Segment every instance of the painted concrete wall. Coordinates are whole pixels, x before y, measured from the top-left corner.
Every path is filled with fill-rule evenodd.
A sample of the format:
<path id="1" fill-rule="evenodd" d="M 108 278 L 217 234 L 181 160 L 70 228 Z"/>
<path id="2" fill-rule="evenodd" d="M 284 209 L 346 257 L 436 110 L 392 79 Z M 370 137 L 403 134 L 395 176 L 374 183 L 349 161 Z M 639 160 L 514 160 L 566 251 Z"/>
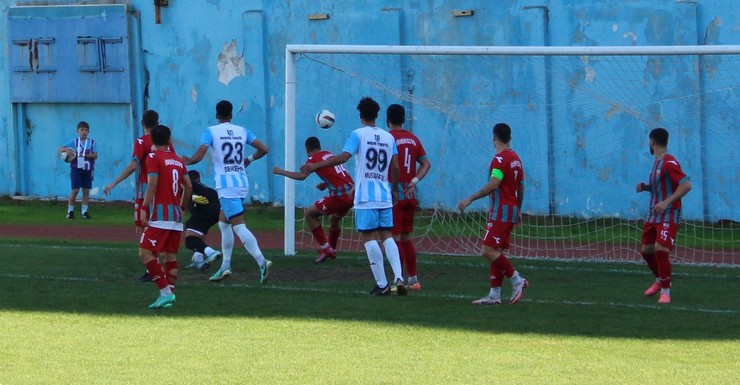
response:
<path id="1" fill-rule="evenodd" d="M 513 1 L 367 0 L 361 8 L 355 2 L 275 1 L 227 1 L 187 2 L 175 0 L 161 11 L 162 24 L 155 24 L 152 1 L 127 1 L 130 16 L 131 55 L 133 96 L 131 104 L 24 104 L 18 117 L 7 86 L 0 87 L 0 159 L 10 160 L 0 163 L 0 195 L 20 193 L 35 196 L 63 196 L 69 192 L 64 168 L 52 151 L 73 136 L 76 121 L 88 120 L 101 151 L 94 184 L 94 197 L 102 197 L 100 191 L 129 161 L 132 139 L 140 134 L 140 112 L 147 107 L 159 110 L 162 122 L 173 128 L 178 153 L 194 153 L 203 128 L 215 122 L 214 103 L 223 98 L 235 103 L 235 123 L 249 127 L 272 148 L 269 157 L 249 168 L 253 199 L 278 202 L 283 201 L 283 179 L 271 176 L 272 165 L 283 165 L 284 49 L 286 43 L 443 45 L 626 45 L 740 44 L 740 10 L 735 0 L 661 1 L 619 1 L 557 0 Z M 527 212 L 642 217 L 646 199 L 628 193 L 636 181 L 645 179 L 651 159 L 643 155 L 650 124 L 625 113 L 615 118 L 584 118 L 575 104 L 547 112 L 547 87 L 532 73 L 549 72 L 553 78 L 569 79 L 581 74 L 582 65 L 563 58 L 546 68 L 544 63 L 532 62 L 522 66 L 500 65 L 491 73 L 474 74 L 473 80 L 455 81 L 436 78 L 428 68 L 439 64 L 393 57 L 383 81 L 396 88 L 408 87 L 406 69 L 414 68 L 416 91 L 470 103 L 506 82 L 509 88 L 497 94 L 500 107 L 495 117 L 518 123 L 516 148 L 529 157 L 524 164 L 539 164 L 528 169 Z M 731 203 L 732 186 L 740 186 L 740 170 L 728 160 L 737 154 L 740 125 L 731 111 L 737 110 L 736 90 L 733 98 L 714 97 L 712 110 L 697 113 L 684 106 L 667 106 L 647 119 L 649 123 L 665 123 L 665 116 L 687 117 L 671 138 L 671 150 L 677 154 L 695 153 L 695 143 L 704 139 L 702 156 L 680 156 L 696 187 L 687 200 L 687 218 L 740 219 L 740 207 Z M 422 191 L 424 205 L 453 206 L 463 191 L 475 190 L 455 169 L 484 169 L 490 160 L 490 128 L 465 128 L 468 142 L 460 142 L 459 126 L 431 110 L 417 109 L 413 124 L 437 165 Z M 670 95 L 687 87 L 701 92 L 701 77 L 672 73 L 651 80 L 653 95 Z M 352 125 L 325 131 L 303 125 L 296 138 L 299 161 L 303 159 L 301 142 L 307 135 L 320 135 L 325 148 L 339 151 Z M 8 16 L 11 5 L 73 4 L 65 1 L 23 2 L 0 0 L 0 48 L 8 57 Z M 578 97 L 578 92 L 588 92 L 588 84 L 580 79 L 574 87 L 553 81 L 552 96 Z M 727 123 L 727 135 L 715 134 L 701 138 L 699 117 Z M 324 96 L 320 94 L 299 101 L 298 121 L 308 120 Z M 110 199 L 132 199 L 134 182 L 132 177 L 116 189 Z M 351 122 L 355 100 L 351 99 L 334 112 Z M 298 202 L 306 205 L 319 195 L 304 186 Z M 0 84 L 9 84 L 8 60 L 0 61 Z M 716 70 L 737 72 L 738 64 L 715 63 Z M 453 17 L 452 10 L 475 9 L 473 17 Z M 330 20 L 308 21 L 308 14 L 330 13 Z M 632 127 L 613 136 L 598 134 L 613 127 Z M 208 178 L 211 174 L 206 161 L 194 167 Z M 391 96 L 378 96 L 382 105 L 399 101 Z M 588 195 L 588 191 L 613 191 L 608 197 Z M 471 82 L 484 85 L 477 93 L 469 93 Z M 614 167 L 612 154 L 616 154 L 622 167 Z M 526 97 L 516 92 L 523 87 L 531 91 Z M 552 136 L 546 135 L 548 118 L 551 122 Z M 606 65 L 595 63 L 591 69 L 600 70 Z M 339 92 L 334 98 L 347 102 Z M 348 66 L 363 68 L 359 61 Z"/>

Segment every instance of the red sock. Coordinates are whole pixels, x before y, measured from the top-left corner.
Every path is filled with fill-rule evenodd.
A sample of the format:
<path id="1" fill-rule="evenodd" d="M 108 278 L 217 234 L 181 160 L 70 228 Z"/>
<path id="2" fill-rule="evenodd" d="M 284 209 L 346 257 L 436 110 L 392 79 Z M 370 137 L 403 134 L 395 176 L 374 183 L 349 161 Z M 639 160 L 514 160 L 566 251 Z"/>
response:
<path id="1" fill-rule="evenodd" d="M 159 289 L 163 289 L 168 286 L 168 282 L 160 264 L 157 259 L 154 259 L 149 262 L 145 264 L 145 266 L 152 280 L 156 285 Z"/>
<path id="2" fill-rule="evenodd" d="M 670 288 L 671 284 L 672 267 L 669 258 L 669 252 L 666 251 L 656 250 L 655 255 L 656 262 L 658 273 L 658 277 L 661 284 L 661 288 L 666 289 Z"/>
<path id="3" fill-rule="evenodd" d="M 402 247 L 404 248 L 405 254 L 405 259 L 409 277 L 410 276 L 417 276 L 417 255 L 413 241 L 408 240 L 408 241 L 402 243 Z"/>
<path id="4" fill-rule="evenodd" d="M 504 276 L 503 272 L 497 267 L 496 262 L 492 262 L 490 265 L 490 287 L 493 288 L 497 287 L 501 287 L 503 282 Z"/>
<path id="5" fill-rule="evenodd" d="M 513 266 L 506 256 L 502 253 L 493 263 L 500 271 L 502 271 L 507 278 L 511 278 L 514 274 L 515 270 Z"/>
<path id="6" fill-rule="evenodd" d="M 178 261 L 174 261 L 170 262 L 165 262 L 165 271 L 168 283 L 173 291 L 177 280 L 178 270 Z"/>
<path id="7" fill-rule="evenodd" d="M 656 262 L 655 254 L 652 254 L 642 253 L 642 256 L 647 263 L 648 266 L 655 276 L 656 278 L 659 277 L 657 261 Z"/>
<path id="8" fill-rule="evenodd" d="M 312 233 L 316 241 L 318 242 L 319 246 L 324 246 L 327 242 L 322 226 L 319 226 L 311 230 Z"/>
<path id="9" fill-rule="evenodd" d="M 398 241 L 394 241 L 397 247 L 399 254 L 402 270 L 402 276 L 405 276 L 407 271 L 408 271 L 407 262 L 407 256 L 406 251 L 403 246 L 403 243 Z"/>
<path id="10" fill-rule="evenodd" d="M 337 245 L 341 232 L 341 228 L 330 228 L 329 233 L 329 243 L 332 248 L 337 249 Z"/>

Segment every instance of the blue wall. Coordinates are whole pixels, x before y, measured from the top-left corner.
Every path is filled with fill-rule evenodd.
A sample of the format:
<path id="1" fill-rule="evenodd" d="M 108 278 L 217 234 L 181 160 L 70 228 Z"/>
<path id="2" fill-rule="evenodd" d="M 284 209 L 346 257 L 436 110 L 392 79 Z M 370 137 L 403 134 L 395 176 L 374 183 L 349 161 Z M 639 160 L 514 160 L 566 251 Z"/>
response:
<path id="1" fill-rule="evenodd" d="M 360 10 L 352 2 L 278 1 L 174 1 L 162 11 L 162 24 L 154 24 L 154 8 L 151 0 L 128 0 L 132 102 L 128 103 L 11 103 L 8 60 L 0 62 L 0 147 L 0 172 L 0 195 L 63 196 L 68 193 L 66 171 L 53 152 L 59 145 L 73 136 L 76 121 L 87 120 L 101 150 L 92 196 L 102 198 L 102 187 L 120 173 L 130 156 L 132 139 L 140 134 L 140 112 L 147 107 L 159 110 L 162 123 L 173 127 L 177 151 L 186 155 L 195 151 L 202 130 L 215 121 L 214 104 L 226 98 L 235 104 L 235 123 L 249 127 L 272 148 L 269 157 L 250 168 L 252 197 L 261 201 L 283 201 L 283 178 L 271 176 L 272 165 L 283 165 L 284 48 L 287 43 L 442 45 L 625 45 L 740 44 L 740 10 L 735 0 L 661 1 L 612 0 L 595 2 L 587 0 L 517 1 L 368 0 Z M 647 121 L 626 113 L 596 117 L 574 103 L 547 111 L 548 92 L 544 82 L 531 74 L 548 73 L 552 80 L 550 103 L 566 98 L 573 100 L 591 92 L 579 58 L 555 58 L 549 65 L 535 61 L 519 65 L 494 65 L 490 72 L 470 74 L 471 79 L 458 81 L 425 77 L 434 63 L 405 58 L 391 58 L 383 82 L 399 90 L 410 87 L 405 68 L 415 69 L 414 88 L 419 94 L 438 95 L 441 103 L 474 103 L 480 95 L 496 97 L 491 118 L 515 122 L 515 144 L 529 166 L 526 212 L 641 218 L 647 199 L 630 192 L 636 182 L 645 179 L 651 160 L 645 153 L 647 132 L 654 125 L 682 121 L 679 127 L 671 127 L 671 147 L 692 177 L 695 189 L 687 198 L 687 218 L 740 219 L 740 207 L 732 202 L 732 193 L 740 184 L 740 169 L 728 159 L 737 158 L 740 125 L 737 117 L 737 93 L 707 96 L 706 104 L 715 107 L 702 111 L 700 106 L 662 105 L 649 112 Z M 451 207 L 463 194 L 477 189 L 455 169 L 483 170 L 490 159 L 490 127 L 464 127 L 429 108 L 417 107 L 413 130 L 424 140 L 436 166 L 422 191 L 423 203 Z M 689 90 L 701 91 L 712 79 L 693 73 L 681 74 L 678 66 L 666 72 L 644 67 L 652 97 L 665 97 Z M 337 151 L 356 122 L 352 99 L 346 106 L 330 106 L 347 124 L 320 133 L 316 127 L 298 127 L 298 161 L 304 160 L 300 144 L 307 135 L 319 135 L 326 148 Z M 10 51 L 8 19 L 13 1 L 0 0 L 0 47 L 7 58 Z M 702 120 L 726 122 L 727 134 L 701 135 Z M 685 67 L 703 66 L 723 72 L 737 72 L 739 64 L 686 62 Z M 110 199 L 132 199 L 134 182 L 132 177 L 116 189 Z M 299 99 L 299 124 L 316 112 L 313 101 Z M 319 195 L 304 187 L 299 203 L 309 203 Z M 452 17 L 452 10 L 475 9 L 473 17 Z M 308 21 L 308 14 L 330 13 L 329 21 Z M 600 75 L 610 64 L 596 61 L 588 67 Z M 206 160 L 194 168 L 211 176 Z M 399 101 L 389 96 L 378 96 L 383 105 Z M 364 66 L 360 59 L 346 65 L 356 69 Z M 469 142 L 459 142 L 461 128 L 465 130 Z M 698 142 L 707 150 L 695 157 Z M 517 92 L 523 86 L 530 91 L 527 96 Z M 480 89 L 469 92 L 474 82 Z M 548 119 L 552 136 L 547 138 Z M 73 2 L 47 1 L 59 5 Z"/>

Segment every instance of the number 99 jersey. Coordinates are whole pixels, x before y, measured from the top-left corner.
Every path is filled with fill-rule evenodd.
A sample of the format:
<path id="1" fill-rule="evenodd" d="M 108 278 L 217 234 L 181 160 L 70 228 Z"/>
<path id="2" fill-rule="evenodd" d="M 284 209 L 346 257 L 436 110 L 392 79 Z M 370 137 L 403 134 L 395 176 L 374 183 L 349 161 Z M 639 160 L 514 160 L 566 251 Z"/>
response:
<path id="1" fill-rule="evenodd" d="M 342 150 L 350 154 L 356 154 L 355 193 L 354 203 L 355 209 L 372 209 L 389 208 L 393 206 L 389 174 L 392 158 L 398 153 L 394 137 L 386 131 L 376 127 L 367 126 L 353 131 L 353 132 Z"/>
<path id="2" fill-rule="evenodd" d="M 244 151 L 246 146 L 251 144 L 257 137 L 246 128 L 232 124 L 228 122 L 206 128 L 201 139 L 201 145 L 210 146 L 215 178 L 215 188 L 219 193 L 219 197 L 232 198 L 245 198 L 248 191 L 248 181 L 244 164 Z"/>

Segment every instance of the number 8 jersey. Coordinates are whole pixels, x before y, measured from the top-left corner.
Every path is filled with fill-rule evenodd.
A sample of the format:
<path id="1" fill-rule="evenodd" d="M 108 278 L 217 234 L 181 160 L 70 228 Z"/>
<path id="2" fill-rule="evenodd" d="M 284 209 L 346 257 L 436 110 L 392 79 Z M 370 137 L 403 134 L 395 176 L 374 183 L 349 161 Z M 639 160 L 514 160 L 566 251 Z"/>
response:
<path id="1" fill-rule="evenodd" d="M 215 178 L 215 188 L 219 193 L 219 197 L 230 198 L 245 198 L 248 193 L 248 180 L 244 164 L 244 150 L 246 146 L 251 144 L 257 137 L 246 128 L 232 124 L 228 121 L 218 125 L 207 127 L 201 139 L 201 144 L 210 146 Z"/>
<path id="2" fill-rule="evenodd" d="M 394 137 L 388 132 L 379 128 L 367 126 L 353 131 L 353 132 L 342 150 L 352 155 L 356 155 L 355 193 L 354 204 L 355 209 L 372 209 L 389 208 L 393 206 L 389 173 L 392 157 L 398 153 Z"/>

